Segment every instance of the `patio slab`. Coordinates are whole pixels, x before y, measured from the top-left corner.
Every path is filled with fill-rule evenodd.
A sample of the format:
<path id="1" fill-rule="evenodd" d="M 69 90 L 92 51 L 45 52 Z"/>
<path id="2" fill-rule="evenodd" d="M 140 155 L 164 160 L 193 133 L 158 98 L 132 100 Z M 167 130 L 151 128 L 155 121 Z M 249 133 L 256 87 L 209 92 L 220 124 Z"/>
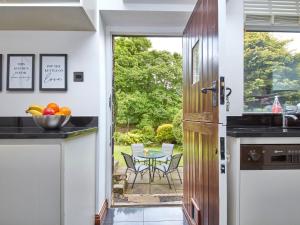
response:
<path id="1" fill-rule="evenodd" d="M 170 189 L 169 186 L 170 185 L 158 185 L 152 184 L 151 187 L 151 194 L 165 194 L 176 193 L 176 192 L 174 188 Z"/>
<path id="2" fill-rule="evenodd" d="M 176 171 L 169 175 L 170 182 L 172 187 L 170 190 L 166 177 L 159 177 L 158 173 L 155 173 L 154 181 L 149 184 L 149 173 L 144 174 L 142 178 L 140 174 L 137 177 L 134 187 L 135 188 L 131 188 L 135 175 L 135 174 L 129 171 L 127 174 L 128 186 L 124 196 L 120 196 L 115 198 L 115 202 L 117 203 L 119 202 L 123 204 L 127 202 L 129 204 L 148 204 L 150 205 L 163 203 L 172 204 L 173 201 L 175 205 L 176 204 L 180 203 L 182 198 L 183 186 L 180 181 L 178 175 Z M 125 174 L 126 168 L 119 168 L 117 171 L 118 174 Z M 182 175 L 183 170 L 182 166 L 179 170 Z"/>

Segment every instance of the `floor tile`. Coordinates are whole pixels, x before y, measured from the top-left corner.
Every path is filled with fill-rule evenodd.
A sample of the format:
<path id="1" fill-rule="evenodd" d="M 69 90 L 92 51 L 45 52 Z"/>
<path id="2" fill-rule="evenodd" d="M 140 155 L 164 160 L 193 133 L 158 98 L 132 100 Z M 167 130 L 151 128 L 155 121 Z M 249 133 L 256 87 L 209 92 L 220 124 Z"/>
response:
<path id="1" fill-rule="evenodd" d="M 142 222 L 143 220 L 143 211 L 145 211 L 141 208 L 115 208 L 113 209 L 109 209 L 105 219 L 104 224 L 106 223 L 119 222 Z"/>
<path id="2" fill-rule="evenodd" d="M 183 221 L 184 217 L 183 212 L 181 207 L 158 207 L 154 208 L 145 208 L 144 211 L 144 221 L 154 222 L 165 221 Z"/>

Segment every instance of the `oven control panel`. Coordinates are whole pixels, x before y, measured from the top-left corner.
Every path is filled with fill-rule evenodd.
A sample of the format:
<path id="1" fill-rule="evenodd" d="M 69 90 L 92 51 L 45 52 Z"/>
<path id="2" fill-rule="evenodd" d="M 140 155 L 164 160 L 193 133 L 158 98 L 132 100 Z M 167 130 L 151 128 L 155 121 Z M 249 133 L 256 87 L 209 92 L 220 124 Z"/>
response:
<path id="1" fill-rule="evenodd" d="M 272 170 L 279 169 L 300 169 L 300 145 L 241 145 L 240 164 L 242 170 L 262 170 L 268 169 Z"/>

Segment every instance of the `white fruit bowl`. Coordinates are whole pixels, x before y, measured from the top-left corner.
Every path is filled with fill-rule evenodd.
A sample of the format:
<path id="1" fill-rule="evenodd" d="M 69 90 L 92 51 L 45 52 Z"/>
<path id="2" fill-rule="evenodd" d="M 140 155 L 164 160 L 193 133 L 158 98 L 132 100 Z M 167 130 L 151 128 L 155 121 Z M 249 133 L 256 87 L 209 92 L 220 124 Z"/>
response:
<path id="1" fill-rule="evenodd" d="M 33 116 L 33 119 L 36 125 L 46 130 L 48 130 L 59 129 L 63 127 L 67 124 L 71 117 L 72 116 L 54 115 L 45 115 L 41 116 Z"/>

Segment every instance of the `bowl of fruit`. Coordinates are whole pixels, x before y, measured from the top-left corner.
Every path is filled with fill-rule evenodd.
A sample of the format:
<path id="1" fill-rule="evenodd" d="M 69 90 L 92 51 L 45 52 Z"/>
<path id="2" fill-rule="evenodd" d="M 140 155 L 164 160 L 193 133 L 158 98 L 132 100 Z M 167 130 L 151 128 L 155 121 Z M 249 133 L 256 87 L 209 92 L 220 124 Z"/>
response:
<path id="1" fill-rule="evenodd" d="M 36 125 L 44 129 L 48 130 L 55 129 L 59 129 L 63 127 L 67 124 L 71 117 L 71 110 L 67 107 L 60 107 L 55 103 L 49 103 L 46 107 L 38 105 L 32 105 L 27 108 L 26 113 L 31 114 Z"/>

